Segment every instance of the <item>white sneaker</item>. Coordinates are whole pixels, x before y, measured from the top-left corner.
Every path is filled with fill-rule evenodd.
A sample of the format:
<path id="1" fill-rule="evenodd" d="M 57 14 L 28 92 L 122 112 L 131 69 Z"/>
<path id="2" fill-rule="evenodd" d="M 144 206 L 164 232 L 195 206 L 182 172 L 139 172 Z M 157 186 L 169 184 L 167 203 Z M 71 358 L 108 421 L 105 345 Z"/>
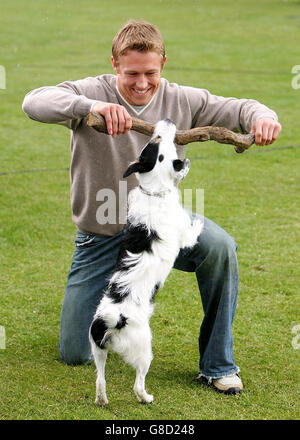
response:
<path id="1" fill-rule="evenodd" d="M 234 375 L 225 376 L 221 378 L 215 379 L 208 379 L 201 375 L 200 374 L 198 378 L 202 380 L 201 381 L 206 383 L 206 384 L 211 386 L 217 391 L 226 394 L 236 394 L 241 392 L 243 388 L 243 385 L 241 380 L 238 374 L 232 374 Z"/>

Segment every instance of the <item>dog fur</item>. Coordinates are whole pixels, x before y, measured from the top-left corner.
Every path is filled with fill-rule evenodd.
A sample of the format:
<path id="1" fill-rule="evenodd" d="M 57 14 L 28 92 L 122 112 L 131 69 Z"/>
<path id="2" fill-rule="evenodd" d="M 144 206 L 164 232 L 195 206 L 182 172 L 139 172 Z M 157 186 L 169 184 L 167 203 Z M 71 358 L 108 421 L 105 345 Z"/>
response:
<path id="1" fill-rule="evenodd" d="M 176 128 L 172 121 L 167 119 L 156 123 L 154 134 L 149 143 L 144 147 L 138 160 L 130 165 L 123 177 L 136 173 L 139 181 L 139 186 L 130 191 L 128 198 L 128 220 L 115 271 L 109 281 L 108 287 L 97 308 L 90 330 L 90 340 L 92 352 L 97 369 L 96 392 L 96 404 L 103 406 L 108 403 L 106 392 L 105 367 L 108 350 L 110 349 L 121 355 L 126 362 L 136 369 L 136 377 L 134 391 L 139 403 L 149 403 L 153 402 L 153 396 L 147 393 L 145 387 L 145 378 L 152 360 L 151 333 L 149 322 L 154 310 L 154 296 L 158 289 L 162 287 L 172 267 L 180 249 L 194 246 L 203 226 L 201 221 L 195 220 L 192 224 L 189 216 L 180 204 L 177 183 L 188 173 L 190 163 L 187 159 L 179 161 L 174 143 Z"/>

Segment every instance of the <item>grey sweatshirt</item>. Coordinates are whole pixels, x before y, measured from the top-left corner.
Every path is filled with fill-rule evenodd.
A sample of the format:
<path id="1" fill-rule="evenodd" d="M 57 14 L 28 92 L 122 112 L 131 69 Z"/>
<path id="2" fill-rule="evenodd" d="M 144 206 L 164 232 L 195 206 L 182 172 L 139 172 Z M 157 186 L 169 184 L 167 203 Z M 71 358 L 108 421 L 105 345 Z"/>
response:
<path id="1" fill-rule="evenodd" d="M 212 95 L 207 90 L 177 85 L 162 78 L 158 91 L 140 114 L 122 98 L 116 86 L 116 76 L 109 74 L 94 77 L 90 77 L 73 82 L 67 81 L 55 86 L 42 87 L 32 91 L 26 95 L 23 104 L 23 110 L 31 119 L 46 123 L 55 123 L 64 125 L 71 130 L 71 150 L 72 156 L 70 168 L 72 219 L 80 231 L 102 236 L 111 236 L 123 229 L 126 222 L 126 207 L 127 193 L 138 184 L 134 174 L 126 179 L 121 178 L 130 162 L 135 160 L 148 140 L 147 136 L 131 131 L 125 135 L 120 135 L 115 138 L 98 132 L 86 125 L 84 118 L 90 111 L 95 100 L 123 105 L 131 115 L 152 123 L 167 118 L 172 119 L 179 130 L 208 125 L 221 126 L 242 132 L 249 132 L 254 122 L 263 117 L 277 119 L 276 113 L 255 100 L 228 98 Z M 179 156 L 182 160 L 186 152 L 184 147 L 177 147 Z"/>

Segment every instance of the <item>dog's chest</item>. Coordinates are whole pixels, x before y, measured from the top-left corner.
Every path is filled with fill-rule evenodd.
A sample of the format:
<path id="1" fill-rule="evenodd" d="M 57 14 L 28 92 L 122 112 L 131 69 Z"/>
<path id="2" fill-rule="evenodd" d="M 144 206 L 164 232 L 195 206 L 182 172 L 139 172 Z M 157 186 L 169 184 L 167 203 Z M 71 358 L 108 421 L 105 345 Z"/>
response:
<path id="1" fill-rule="evenodd" d="M 158 197 L 144 195 L 137 188 L 131 192 L 129 200 L 129 219 L 132 224 L 138 224 L 143 225 L 159 239 L 152 242 L 151 250 L 157 261 L 174 261 L 181 247 L 182 239 L 190 225 L 189 217 L 180 204 L 178 200 L 178 193 L 174 191 L 174 193 L 162 198 Z"/>

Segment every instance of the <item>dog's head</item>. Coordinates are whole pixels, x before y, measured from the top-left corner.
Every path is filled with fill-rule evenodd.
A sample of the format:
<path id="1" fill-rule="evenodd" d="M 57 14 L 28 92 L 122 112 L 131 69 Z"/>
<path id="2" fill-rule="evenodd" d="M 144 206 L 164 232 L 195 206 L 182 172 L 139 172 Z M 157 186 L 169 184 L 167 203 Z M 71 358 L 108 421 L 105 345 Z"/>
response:
<path id="1" fill-rule="evenodd" d="M 139 181 L 147 180 L 148 183 L 155 182 L 161 182 L 167 184 L 170 182 L 173 184 L 185 177 L 189 169 L 190 163 L 188 159 L 181 161 L 178 157 L 174 142 L 176 127 L 174 123 L 169 119 L 165 119 L 156 124 L 153 136 L 148 144 L 143 149 L 138 159 L 130 165 L 122 177 L 127 177 L 133 173 L 138 173 L 138 177 Z"/>

